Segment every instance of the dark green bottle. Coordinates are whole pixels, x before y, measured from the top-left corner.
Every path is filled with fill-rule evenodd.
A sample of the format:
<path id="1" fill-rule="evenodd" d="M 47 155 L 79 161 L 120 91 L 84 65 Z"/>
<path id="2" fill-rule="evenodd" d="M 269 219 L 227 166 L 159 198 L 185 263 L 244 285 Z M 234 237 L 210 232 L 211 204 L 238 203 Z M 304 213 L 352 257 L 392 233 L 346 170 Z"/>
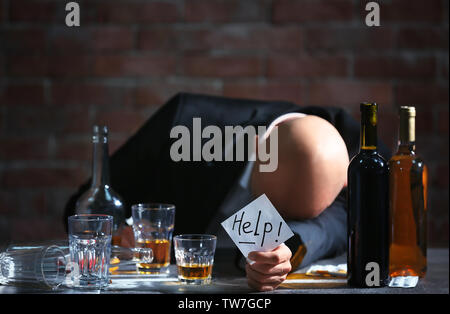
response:
<path id="1" fill-rule="evenodd" d="M 348 253 L 347 257 L 348 275 L 348 284 L 357 287 L 380 287 L 388 284 L 389 274 L 389 176 L 388 163 L 377 151 L 377 103 L 361 103 L 361 120 L 360 151 L 350 162 L 348 170 Z"/>

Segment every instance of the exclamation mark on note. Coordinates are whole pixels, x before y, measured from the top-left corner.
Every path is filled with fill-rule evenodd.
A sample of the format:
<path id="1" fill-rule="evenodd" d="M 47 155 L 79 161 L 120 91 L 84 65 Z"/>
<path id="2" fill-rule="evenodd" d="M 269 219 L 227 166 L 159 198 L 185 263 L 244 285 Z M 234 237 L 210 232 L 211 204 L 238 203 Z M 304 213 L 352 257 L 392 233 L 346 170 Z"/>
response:
<path id="1" fill-rule="evenodd" d="M 282 226 L 282 222 L 280 222 L 278 232 L 278 238 L 280 235 L 281 228 Z M 278 242 L 278 239 L 276 239 L 275 242 Z"/>

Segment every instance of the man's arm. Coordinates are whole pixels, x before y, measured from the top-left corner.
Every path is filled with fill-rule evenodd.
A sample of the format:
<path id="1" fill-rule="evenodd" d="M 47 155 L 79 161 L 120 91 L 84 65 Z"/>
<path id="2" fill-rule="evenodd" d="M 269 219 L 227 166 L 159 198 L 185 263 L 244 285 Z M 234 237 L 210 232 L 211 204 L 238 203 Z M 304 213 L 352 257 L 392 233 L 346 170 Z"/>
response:
<path id="1" fill-rule="evenodd" d="M 293 270 L 303 267 L 323 258 L 341 254 L 347 249 L 347 221 L 346 198 L 346 189 L 343 189 L 334 202 L 316 218 L 299 221 L 288 221 L 287 223 L 295 235 L 285 243 L 291 249 L 292 253 L 291 263 Z"/>

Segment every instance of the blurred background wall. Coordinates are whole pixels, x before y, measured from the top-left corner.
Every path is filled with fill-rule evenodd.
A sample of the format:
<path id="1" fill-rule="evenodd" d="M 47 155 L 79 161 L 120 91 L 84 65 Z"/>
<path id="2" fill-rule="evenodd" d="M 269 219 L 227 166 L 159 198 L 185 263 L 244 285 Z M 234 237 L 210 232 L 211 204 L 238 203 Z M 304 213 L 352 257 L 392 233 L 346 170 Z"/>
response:
<path id="1" fill-rule="evenodd" d="M 365 1 L 349 0 L 107 0 L 77 1 L 81 9 L 81 26 L 69 28 L 65 24 L 65 0 L 0 0 L 0 243 L 65 237 L 62 221 L 63 207 L 70 194 L 90 176 L 91 156 L 90 134 L 93 123 L 106 123 L 112 129 L 110 151 L 114 151 L 149 118 L 154 111 L 177 92 L 185 91 L 237 97 L 290 101 L 301 105 L 342 106 L 358 119 L 360 101 L 376 101 L 380 104 L 379 134 L 394 151 L 397 137 L 397 108 L 401 105 L 417 105 L 417 149 L 430 167 L 429 220 L 429 243 L 433 246 L 448 246 L 449 111 L 448 0 L 379 0 L 381 27 L 365 26 Z"/>

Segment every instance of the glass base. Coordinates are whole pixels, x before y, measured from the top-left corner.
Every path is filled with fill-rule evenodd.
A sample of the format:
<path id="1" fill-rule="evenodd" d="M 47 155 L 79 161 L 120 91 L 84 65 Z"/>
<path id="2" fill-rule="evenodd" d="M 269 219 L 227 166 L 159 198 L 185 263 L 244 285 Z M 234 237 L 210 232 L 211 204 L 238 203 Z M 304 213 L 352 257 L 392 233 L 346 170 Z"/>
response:
<path id="1" fill-rule="evenodd" d="M 109 283 L 109 279 L 88 279 L 84 278 L 74 281 L 70 282 L 68 285 L 70 288 L 92 290 L 97 290 L 102 289 L 107 287 Z"/>
<path id="2" fill-rule="evenodd" d="M 169 267 L 153 268 L 147 268 L 139 267 L 137 264 L 137 272 L 140 274 L 150 275 L 159 276 L 168 276 L 169 272 Z"/>
<path id="3" fill-rule="evenodd" d="M 211 284 L 211 277 L 201 278 L 196 278 L 190 279 L 192 278 L 187 278 L 180 276 L 178 276 L 179 281 L 184 284 L 195 285 Z"/>

